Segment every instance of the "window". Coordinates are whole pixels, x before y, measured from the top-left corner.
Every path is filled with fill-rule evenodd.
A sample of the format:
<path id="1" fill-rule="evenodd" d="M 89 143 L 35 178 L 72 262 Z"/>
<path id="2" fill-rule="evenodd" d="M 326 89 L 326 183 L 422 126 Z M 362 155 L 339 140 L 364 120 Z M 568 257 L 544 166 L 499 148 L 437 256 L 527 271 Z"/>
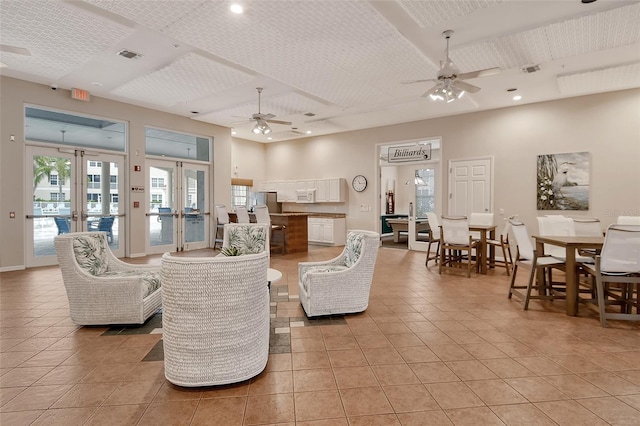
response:
<path id="1" fill-rule="evenodd" d="M 162 194 L 151 194 L 151 203 L 154 204 L 162 204 L 163 197 Z"/>
<path id="2" fill-rule="evenodd" d="M 63 201 L 67 198 L 66 197 L 64 193 L 61 194 L 56 192 L 57 193 L 52 192 L 51 194 L 50 192 L 50 200 L 53 201 Z"/>
<path id="3" fill-rule="evenodd" d="M 211 138 L 147 127 L 145 129 L 146 154 L 152 155 L 210 162 L 210 154 Z"/>
<path id="4" fill-rule="evenodd" d="M 249 209 L 249 193 L 250 187 L 243 185 L 231 185 L 232 197 L 232 206 L 234 209 L 238 206 L 245 206 Z"/>
<path id="5" fill-rule="evenodd" d="M 88 183 L 88 188 L 91 189 L 100 189 L 101 176 L 99 175 L 87 175 Z"/>
<path id="6" fill-rule="evenodd" d="M 416 217 L 426 217 L 426 213 L 435 211 L 435 169 L 420 169 L 416 171 L 416 176 L 420 177 L 424 183 L 416 183 Z"/>
<path id="7" fill-rule="evenodd" d="M 155 188 L 163 188 L 166 186 L 164 182 L 164 178 L 151 178 L 152 187 Z"/>
<path id="8" fill-rule="evenodd" d="M 51 174 L 50 177 L 50 185 L 54 186 L 58 186 L 59 185 L 64 186 L 65 184 L 65 179 L 58 179 L 58 175 L 56 174 Z"/>
<path id="9" fill-rule="evenodd" d="M 111 175 L 110 178 L 110 189 L 118 189 L 117 185 L 117 175 Z"/>
<path id="10" fill-rule="evenodd" d="M 93 193 L 88 193 L 87 196 L 87 201 L 90 202 L 98 202 L 100 201 L 99 196 L 101 194 Z"/>
<path id="11" fill-rule="evenodd" d="M 98 161 L 89 161 L 89 166 L 92 167 L 102 167 L 102 162 Z"/>
<path id="12" fill-rule="evenodd" d="M 113 203 L 117 203 L 119 200 L 118 194 L 110 194 L 112 204 Z"/>

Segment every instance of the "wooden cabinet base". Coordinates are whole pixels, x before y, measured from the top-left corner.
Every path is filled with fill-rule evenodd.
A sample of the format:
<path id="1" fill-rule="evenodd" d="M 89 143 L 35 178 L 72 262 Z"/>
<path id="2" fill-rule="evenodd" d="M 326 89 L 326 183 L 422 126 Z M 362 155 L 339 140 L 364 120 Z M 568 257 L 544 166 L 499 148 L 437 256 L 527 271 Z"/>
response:
<path id="1" fill-rule="evenodd" d="M 308 252 L 308 246 L 307 215 L 297 214 L 271 214 L 272 225 L 283 225 L 287 228 L 284 233 L 286 241 L 285 244 L 285 253 L 293 253 Z M 281 232 L 275 232 L 273 235 L 273 245 L 280 245 L 282 241 L 277 239 L 281 238 Z"/>

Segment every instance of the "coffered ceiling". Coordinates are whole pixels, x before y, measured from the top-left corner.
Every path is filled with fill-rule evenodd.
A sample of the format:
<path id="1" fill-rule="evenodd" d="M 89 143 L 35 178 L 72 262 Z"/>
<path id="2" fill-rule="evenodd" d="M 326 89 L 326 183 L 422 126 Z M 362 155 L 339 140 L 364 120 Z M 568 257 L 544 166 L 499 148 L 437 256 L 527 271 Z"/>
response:
<path id="1" fill-rule="evenodd" d="M 234 128 L 238 137 L 265 142 L 346 131 L 615 90 L 640 87 L 640 1 L 599 0 L 585 5 L 579 0 L 544 1 L 490 0 L 412 1 L 299 0 L 239 1 L 245 12 L 237 15 L 228 10 L 232 2 L 203 0 L 160 0 L 0 1 L 1 74 L 38 83 L 89 90 L 91 94 Z M 450 57 L 462 73 L 499 66 L 501 73 L 465 81 L 482 89 L 451 103 L 439 103 L 422 96 L 434 83 L 430 81 L 406 85 L 402 82 L 435 78 L 445 53 L 444 30 L 454 30 L 450 43 Z M 272 124 L 270 136 L 252 134 L 249 118 L 258 111 L 257 87 L 264 87 L 260 112 L 274 114 L 276 120 L 291 121 L 292 125 Z M 132 59 L 116 54 L 124 49 L 142 56 Z M 515 93 L 523 98 L 514 102 Z"/>

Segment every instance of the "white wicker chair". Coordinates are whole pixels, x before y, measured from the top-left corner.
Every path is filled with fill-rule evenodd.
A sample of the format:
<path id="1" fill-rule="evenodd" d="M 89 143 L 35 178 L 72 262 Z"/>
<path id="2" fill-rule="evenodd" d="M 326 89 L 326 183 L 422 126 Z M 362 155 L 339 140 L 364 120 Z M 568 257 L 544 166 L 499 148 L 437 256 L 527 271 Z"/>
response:
<path id="1" fill-rule="evenodd" d="M 175 257 L 166 252 L 162 258 L 163 335 L 165 376 L 173 384 L 188 387 L 219 385 L 244 381 L 259 374 L 266 366 L 269 350 L 270 307 L 267 280 L 268 257 L 266 251 L 260 253 L 237 256 L 219 256 L 203 258 L 189 257 Z"/>
<path id="2" fill-rule="evenodd" d="M 85 232 L 59 235 L 55 237 L 55 247 L 69 303 L 71 320 L 79 325 L 142 324 L 157 311 L 161 304 L 160 279 L 160 268 L 156 266 L 136 265 L 125 263 L 116 258 L 109 248 L 106 232 Z"/>
<path id="3" fill-rule="evenodd" d="M 266 250 L 268 254 L 269 245 L 270 227 L 268 223 L 231 223 L 224 225 L 223 238 L 223 242 L 221 254 L 223 254 L 224 249 L 233 247 L 238 250 L 240 255 L 255 254 Z"/>
<path id="4" fill-rule="evenodd" d="M 348 232 L 345 248 L 337 258 L 322 262 L 299 262 L 299 296 L 302 305 L 308 317 L 325 315 L 351 313 L 364 311 L 368 306 L 370 289 L 378 250 L 380 242 L 380 235 L 374 232 L 357 230 Z"/>

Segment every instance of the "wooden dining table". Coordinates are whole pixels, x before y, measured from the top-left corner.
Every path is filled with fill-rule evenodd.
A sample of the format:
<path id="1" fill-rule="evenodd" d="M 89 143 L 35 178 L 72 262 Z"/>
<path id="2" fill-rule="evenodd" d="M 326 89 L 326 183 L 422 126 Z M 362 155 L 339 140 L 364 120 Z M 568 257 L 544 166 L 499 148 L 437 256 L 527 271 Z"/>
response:
<path id="1" fill-rule="evenodd" d="M 489 266 L 493 266 L 495 261 L 495 251 L 493 245 L 487 251 L 487 239 L 495 239 L 496 225 L 473 225 L 469 224 L 469 230 L 472 232 L 479 232 L 480 236 L 480 244 L 481 248 L 479 251 L 480 273 L 487 274 L 488 268 Z"/>
<path id="2" fill-rule="evenodd" d="M 604 243 L 604 237 L 596 236 L 534 236 L 536 243 L 536 250 L 539 256 L 544 255 L 544 244 L 548 244 L 565 248 L 566 252 L 565 268 L 566 270 L 566 314 L 570 316 L 575 316 L 578 312 L 578 283 L 579 275 L 577 271 L 578 267 L 576 260 L 576 250 L 581 249 L 601 249 Z M 540 275 L 538 279 L 544 279 Z"/>

